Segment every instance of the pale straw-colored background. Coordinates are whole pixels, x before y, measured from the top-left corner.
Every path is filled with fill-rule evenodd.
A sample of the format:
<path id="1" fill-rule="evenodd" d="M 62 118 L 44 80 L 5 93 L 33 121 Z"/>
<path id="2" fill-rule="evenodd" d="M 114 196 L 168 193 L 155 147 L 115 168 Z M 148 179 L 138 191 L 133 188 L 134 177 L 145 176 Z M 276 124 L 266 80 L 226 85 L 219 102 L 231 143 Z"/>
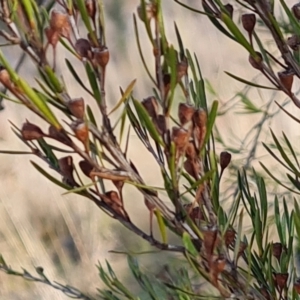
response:
<path id="1" fill-rule="evenodd" d="M 43 266 L 48 277 L 62 283 L 67 283 L 88 292 L 95 292 L 95 288 L 101 285 L 95 265 L 99 260 L 102 264 L 107 258 L 121 277 L 127 278 L 126 258 L 108 253 L 109 249 L 139 251 L 147 248 L 146 243 L 112 221 L 87 200 L 73 195 L 61 196 L 64 191 L 45 179 L 32 166 L 28 160 L 33 159 L 50 172 L 47 166 L 34 157 L 0 155 L 0 252 L 13 268 L 21 270 L 21 266 L 34 274 L 34 266 Z M 249 66 L 246 53 L 241 47 L 219 33 L 215 27 L 204 17 L 188 11 L 170 0 L 164 0 L 164 6 L 166 30 L 169 42 L 177 46 L 174 28 L 174 20 L 180 31 L 185 47 L 198 56 L 203 76 L 210 81 L 219 95 L 221 106 L 240 90 L 244 87 L 224 74 L 224 70 L 251 80 L 257 72 Z M 136 99 L 142 99 L 152 94 L 152 86 L 142 66 L 137 50 L 133 28 L 133 14 L 138 4 L 138 0 L 104 0 L 107 24 L 107 42 L 111 56 L 107 76 L 107 98 L 111 109 L 120 98 L 119 87 L 125 88 L 134 78 L 138 79 L 134 91 Z M 63 294 L 42 284 L 28 283 L 21 279 L 0 273 L 0 299 L 10 300 L 23 299 L 68 299 Z M 5 110 L 0 113 L 0 149 L 28 150 L 10 130 L 9 120 L 20 127 L 26 119 L 46 126 L 22 107 L 6 101 Z M 232 146 L 238 146 L 236 137 L 241 139 L 261 116 L 246 116 L 232 113 L 218 119 L 217 123 L 223 138 Z M 130 158 L 135 162 L 147 184 L 162 186 L 159 172 L 152 157 L 147 153 L 133 133 L 130 140 Z M 125 187 L 125 202 L 132 219 L 148 231 L 148 215 L 144 209 L 142 197 L 134 192 L 133 187 Z M 95 106 L 69 74 L 63 59 L 68 56 L 60 47 L 58 68 L 62 75 L 72 97 L 82 96 L 97 110 Z M 299 125 L 289 119 L 281 112 L 271 126 L 278 135 L 283 129 L 289 137 L 294 137 L 293 144 L 298 147 Z M 138 23 L 144 52 L 153 72 L 152 48 L 146 37 L 141 22 Z M 259 107 L 270 99 L 271 93 L 252 91 L 251 100 Z M 34 85 L 34 75 L 32 63 L 28 59 L 19 73 Z M 162 256 L 149 256 L 142 259 L 143 267 L 155 271 Z M 4 49 L 13 65 L 17 61 L 18 53 L 17 48 Z M 78 68 L 80 77 L 87 83 L 82 66 L 72 59 Z M 299 118 L 299 111 L 290 103 L 287 108 Z M 280 102 L 284 101 L 284 96 L 278 93 L 272 97 Z M 199 1 L 183 1 L 200 9 Z M 208 95 L 209 101 L 215 100 L 215 96 Z M 263 135 L 263 140 L 270 139 L 267 135 Z M 265 155 L 265 151 L 261 151 L 258 155 Z M 239 160 L 241 168 L 244 160 Z M 242 158 L 236 155 L 232 159 Z M 224 150 L 218 146 L 219 151 Z"/>

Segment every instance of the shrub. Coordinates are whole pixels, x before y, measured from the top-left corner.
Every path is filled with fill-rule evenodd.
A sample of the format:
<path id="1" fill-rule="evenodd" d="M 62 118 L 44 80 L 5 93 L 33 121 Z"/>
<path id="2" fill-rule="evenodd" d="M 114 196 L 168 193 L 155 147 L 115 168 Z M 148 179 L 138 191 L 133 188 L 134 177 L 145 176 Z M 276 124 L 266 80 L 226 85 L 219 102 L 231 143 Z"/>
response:
<path id="1" fill-rule="evenodd" d="M 25 107 L 43 120 L 42 126 L 25 117 L 22 127 L 12 125 L 13 132 L 28 148 L 30 153 L 39 158 L 59 175 L 54 177 L 43 165 L 32 162 L 33 167 L 50 181 L 71 193 L 77 194 L 90 201 L 106 214 L 158 250 L 178 253 L 178 262 L 175 267 L 164 266 L 159 276 L 155 276 L 141 269 L 135 256 L 128 253 L 128 264 L 131 272 L 143 291 L 142 296 L 137 296 L 117 276 L 107 261 L 106 266 L 98 265 L 99 275 L 106 287 L 99 289 L 96 296 L 89 296 L 75 288 L 50 281 L 41 267 L 37 267 L 35 276 L 26 270 L 22 272 L 14 271 L 1 256 L 0 269 L 7 273 L 53 286 L 71 297 L 82 299 L 210 299 L 214 298 L 253 299 L 299 299 L 300 285 L 296 263 L 297 250 L 297 237 L 300 232 L 300 208 L 295 197 L 292 202 L 293 208 L 289 208 L 290 200 L 283 196 L 285 191 L 299 195 L 299 162 L 293 144 L 284 133 L 281 140 L 271 131 L 274 147 L 263 143 L 268 153 L 289 172 L 284 179 L 261 161 L 261 167 L 275 183 L 283 188 L 283 192 L 272 195 L 273 186 L 271 182 L 266 185 L 264 176 L 249 168 L 254 157 L 260 132 L 265 122 L 275 116 L 267 110 L 275 104 L 291 118 L 299 122 L 285 107 L 286 102 L 281 103 L 270 101 L 265 108 L 257 107 L 245 93 L 240 94 L 246 113 L 262 114 L 262 121 L 251 129 L 258 130 L 253 146 L 249 151 L 246 168 L 237 170 L 235 165 L 231 165 L 231 154 L 225 149 L 219 153 L 215 146 L 224 144 L 215 126 L 216 118 L 220 117 L 219 101 L 208 101 L 206 88 L 211 86 L 205 84 L 197 57 L 185 48 L 179 28 L 174 26 L 178 47 L 171 43 L 166 35 L 161 0 L 141 1 L 133 17 L 135 34 L 141 61 L 153 86 L 153 93 L 142 100 L 136 99 L 134 91 L 139 88 L 135 79 L 121 92 L 120 99 L 112 110 L 108 111 L 106 72 L 110 59 L 110 49 L 106 42 L 103 4 L 101 0 L 48 1 L 42 6 L 31 0 L 1 2 L 1 18 L 8 28 L 0 33 L 9 43 L 18 45 L 34 62 L 37 70 L 36 86 L 32 86 L 12 68 L 5 56 L 0 51 L 0 81 L 7 91 L 2 96 Z M 284 1 L 279 1 L 281 10 L 285 17 L 277 20 L 274 11 L 274 1 L 237 1 L 232 5 L 216 0 L 202 1 L 202 10 L 190 7 L 182 2 L 175 0 L 181 6 L 209 18 L 220 32 L 244 48 L 249 55 L 247 68 L 253 68 L 263 75 L 269 83 L 263 84 L 228 73 L 233 78 L 254 88 L 274 90 L 283 93 L 299 108 L 300 102 L 293 90 L 293 79 L 300 76 L 299 58 L 300 8 L 298 4 L 289 9 Z M 133 157 L 128 156 L 131 129 L 156 163 L 161 173 L 161 187 L 149 186 L 143 179 Z M 85 85 L 79 73 L 68 58 L 66 65 L 75 82 L 89 95 L 88 99 L 82 97 L 72 98 L 57 71 L 57 47 L 59 43 L 84 66 L 89 85 Z M 123 193 L 124 185 L 131 185 L 144 197 L 145 209 L 149 211 L 149 232 L 136 225 L 127 209 Z M 153 57 L 144 56 L 139 36 L 141 25 L 144 29 L 153 50 Z M 226 192 L 221 189 L 224 173 L 230 170 L 231 190 Z M 271 49 L 259 36 L 266 30 L 277 49 Z M 101 122 L 95 117 L 96 113 L 91 107 L 92 100 L 96 102 L 101 114 Z M 4 154 L 28 154 L 28 152 L 0 151 Z M 159 236 L 153 233 L 153 223 L 158 224 Z M 239 17 L 235 12 L 238 8 L 246 12 Z M 246 223 L 251 224 L 251 232 L 245 232 Z M 231 202 L 228 208 L 222 203 L 229 198 Z M 61 157 L 58 153 L 67 151 L 68 155 Z M 177 237 L 172 240 L 168 237 L 171 233 Z M 53 58 L 49 56 L 50 47 L 53 51 Z M 162 200 L 167 193 L 168 203 Z M 155 71 L 151 72 L 151 62 Z M 117 114 L 116 122 L 112 117 Z"/>

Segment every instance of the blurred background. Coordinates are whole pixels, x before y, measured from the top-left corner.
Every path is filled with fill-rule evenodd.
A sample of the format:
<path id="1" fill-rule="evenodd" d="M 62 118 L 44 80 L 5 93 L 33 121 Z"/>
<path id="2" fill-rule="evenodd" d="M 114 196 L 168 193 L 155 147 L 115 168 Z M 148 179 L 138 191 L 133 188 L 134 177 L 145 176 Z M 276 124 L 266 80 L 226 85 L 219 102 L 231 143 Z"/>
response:
<path id="1" fill-rule="evenodd" d="M 18 270 L 24 268 L 33 273 L 35 267 L 42 266 L 49 279 L 74 286 L 91 295 L 96 294 L 96 288 L 101 286 L 95 265 L 108 260 L 120 276 L 130 284 L 131 278 L 129 274 L 125 255 L 110 254 L 108 250 L 130 251 L 137 252 L 149 249 L 145 242 L 131 233 L 116 222 L 110 219 L 85 199 L 70 194 L 63 196 L 64 191 L 42 177 L 30 164 L 31 159 L 43 167 L 48 167 L 34 157 L 0 155 L 0 251 L 9 265 Z M 246 115 L 241 94 L 246 91 L 249 98 L 259 108 L 264 107 L 271 101 L 270 112 L 274 112 L 278 109 L 273 100 L 283 103 L 285 99 L 283 94 L 255 90 L 247 91 L 242 84 L 227 76 L 224 70 L 251 81 L 258 73 L 248 65 L 248 55 L 241 47 L 219 33 L 206 17 L 189 11 L 170 0 L 164 0 L 164 19 L 168 41 L 178 47 L 173 23 L 176 22 L 186 48 L 197 55 L 203 76 L 207 81 L 208 87 L 207 96 L 210 102 L 214 100 L 220 100 L 220 111 L 227 112 L 217 120 L 218 135 L 222 138 L 222 143 L 217 143 L 217 151 L 236 150 L 233 156 L 233 163 L 240 168 L 247 162 L 249 167 L 258 166 L 257 161 L 266 159 L 266 152 L 261 146 L 261 141 L 270 141 L 269 126 L 277 133 L 284 131 L 298 149 L 299 132 L 298 125 L 280 111 L 273 120 L 264 124 L 264 128 L 255 141 L 256 131 L 251 133 L 241 149 L 240 145 L 254 124 L 263 117 L 259 114 Z M 133 26 L 133 16 L 139 3 L 137 0 L 104 0 L 107 31 L 107 43 L 111 58 L 108 66 L 107 79 L 107 98 L 112 109 L 120 98 L 119 86 L 125 89 L 132 80 L 137 78 L 134 95 L 139 100 L 152 95 L 152 86 L 142 65 L 137 49 Z M 60 292 L 41 284 L 27 282 L 22 279 L 0 273 L 0 299 L 10 300 L 25 299 L 69 299 Z M 20 105 L 3 101 L 4 110 L 0 111 L 0 150 L 28 150 L 11 131 L 10 121 L 20 127 L 26 119 L 38 124 L 39 120 Z M 133 133 L 130 139 L 130 158 L 134 161 L 146 183 L 155 186 L 161 186 L 160 173 L 152 158 Z M 88 83 L 81 65 L 60 47 L 59 50 L 58 72 L 62 75 L 71 97 L 83 97 L 96 111 L 96 107 L 68 72 L 64 58 L 69 57 L 84 82 Z M 130 187 L 126 187 L 124 196 L 126 208 L 134 221 L 147 231 L 149 227 L 148 220 L 148 212 L 144 207 L 143 198 Z M 140 256 L 142 267 L 157 273 L 163 262 L 178 263 L 178 257 L 166 253 Z M 138 22 L 143 52 L 153 73 L 154 63 L 151 46 L 146 36 L 143 24 Z M 26 59 L 19 73 L 34 85 L 35 71 L 30 59 Z M 20 53 L 16 46 L 3 49 L 12 64 L 16 63 Z M 254 160 L 247 160 L 249 150 L 253 147 L 253 139 L 257 147 Z M 182 2 L 201 10 L 200 1 L 194 0 Z M 285 107 L 299 118 L 299 111 L 290 103 Z M 258 77 L 258 83 L 267 84 L 262 77 Z M 237 20 L 241 11 L 234 11 Z M 180 102 L 183 97 L 179 94 L 176 101 Z M 264 42 L 271 43 L 267 34 Z M 274 161 L 263 161 L 270 166 Z M 293 90 L 299 89 L 296 82 Z M 289 5 L 295 4 L 291 1 L 287 1 Z"/>

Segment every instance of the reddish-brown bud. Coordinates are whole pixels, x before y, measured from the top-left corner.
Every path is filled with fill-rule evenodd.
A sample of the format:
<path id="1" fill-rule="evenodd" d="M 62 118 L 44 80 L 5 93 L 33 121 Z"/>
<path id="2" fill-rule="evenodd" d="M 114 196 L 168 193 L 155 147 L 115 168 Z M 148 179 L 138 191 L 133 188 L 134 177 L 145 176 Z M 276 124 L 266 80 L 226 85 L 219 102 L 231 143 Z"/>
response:
<path id="1" fill-rule="evenodd" d="M 253 31 L 256 23 L 256 15 L 251 13 L 252 14 L 243 14 L 242 17 L 242 24 L 244 29 L 250 34 L 252 34 Z"/>
<path id="2" fill-rule="evenodd" d="M 299 20 L 300 20 L 300 3 L 296 3 L 298 4 L 295 4 L 292 8 L 293 13 L 296 19 Z"/>
<path id="3" fill-rule="evenodd" d="M 67 105 L 68 107 L 73 116 L 74 116 L 79 119 L 83 120 L 85 111 L 84 101 L 83 98 L 76 98 L 71 100 L 67 103 Z"/>
<path id="4" fill-rule="evenodd" d="M 35 140 L 44 137 L 45 135 L 39 127 L 34 124 L 30 123 L 27 120 L 27 122 L 23 124 L 21 131 L 22 136 L 24 140 Z"/>
<path id="5" fill-rule="evenodd" d="M 51 13 L 50 20 L 50 28 L 55 31 L 57 32 L 64 37 L 69 38 L 70 36 L 71 28 L 68 14 L 65 12 L 60 11 L 56 9 L 53 9 Z"/>
<path id="6" fill-rule="evenodd" d="M 58 163 L 60 171 L 63 177 L 63 181 L 69 185 L 71 186 L 75 186 L 76 184 L 76 183 L 73 176 L 73 171 L 74 169 L 73 164 L 73 160 L 72 156 L 67 156 L 58 160 Z"/>
<path id="7" fill-rule="evenodd" d="M 255 59 L 254 57 L 250 55 L 249 58 L 249 62 L 252 66 L 254 68 L 260 70 L 262 69 L 262 65 L 263 59 L 261 53 L 257 52 L 256 53 L 257 57 Z"/>
<path id="8" fill-rule="evenodd" d="M 296 35 L 294 35 L 292 36 L 287 39 L 287 43 L 290 48 L 294 51 L 298 51 L 299 49 L 300 41 L 300 37 Z"/>
<path id="9" fill-rule="evenodd" d="M 300 278 L 296 278 L 295 283 L 294 281 L 294 286 L 293 286 L 296 292 L 300 295 Z"/>
<path id="10" fill-rule="evenodd" d="M 176 148 L 180 151 L 186 148 L 189 141 L 189 132 L 183 128 L 175 127 L 173 127 L 172 130 L 172 139 L 175 144 Z"/>
<path id="11" fill-rule="evenodd" d="M 105 68 L 109 61 L 110 56 L 109 51 L 107 47 L 103 47 L 100 49 L 98 48 L 94 49 L 93 54 L 93 60 L 95 64 L 101 66 L 103 68 Z"/>
<path id="12" fill-rule="evenodd" d="M 196 150 L 194 145 L 193 142 L 189 142 L 186 147 L 185 152 L 187 158 L 191 160 L 195 160 L 197 156 Z"/>
<path id="13" fill-rule="evenodd" d="M 196 109 L 195 108 L 194 106 L 186 103 L 180 103 L 178 109 L 178 114 L 179 120 L 181 124 L 181 125 L 185 125 L 187 123 L 192 120 L 193 114 L 194 114 Z"/>
<path id="14" fill-rule="evenodd" d="M 202 146 L 203 146 L 203 144 L 206 133 L 207 128 L 206 127 L 207 119 L 207 115 L 204 109 L 199 109 L 197 110 L 196 110 L 193 116 L 194 130 L 194 134 L 196 138 L 197 145 L 200 150 Z"/>
<path id="15" fill-rule="evenodd" d="M 137 8 L 137 12 L 139 17 L 141 21 L 146 22 L 144 21 L 149 21 L 153 18 L 155 17 L 156 13 L 156 8 L 154 4 L 152 3 L 146 3 L 145 8 L 145 13 L 143 10 L 141 5 L 140 4 Z"/>
<path id="16" fill-rule="evenodd" d="M 95 19 L 96 11 L 96 5 L 95 0 L 85 0 L 85 4 L 87 12 L 90 18 L 93 20 Z"/>
<path id="17" fill-rule="evenodd" d="M 202 229 L 203 237 L 203 242 L 204 248 L 207 254 L 208 255 L 212 255 L 216 246 L 219 241 L 218 236 L 218 232 L 217 228 L 212 228 L 206 227 Z"/>
<path id="18" fill-rule="evenodd" d="M 92 172 L 94 168 L 93 167 L 88 161 L 84 160 L 82 161 L 80 161 L 79 164 L 80 168 L 84 174 L 88 177 L 91 177 L 91 172 Z"/>
<path id="19" fill-rule="evenodd" d="M 222 170 L 226 169 L 229 164 L 231 161 L 231 154 L 229 152 L 223 151 L 222 153 L 221 151 L 220 158 L 220 165 Z"/>
<path id="20" fill-rule="evenodd" d="M 227 248 L 234 243 L 236 234 L 235 230 L 231 228 L 228 228 L 226 231 L 224 236 L 225 244 Z"/>
<path id="21" fill-rule="evenodd" d="M 145 196 L 144 201 L 144 202 L 149 211 L 153 211 L 156 207 L 155 205 L 148 200 L 147 200 Z"/>
<path id="22" fill-rule="evenodd" d="M 186 172 L 192 176 L 193 178 L 198 179 L 199 177 L 200 169 L 200 165 L 198 160 L 195 160 L 193 161 L 189 159 L 185 160 L 185 161 L 183 166 Z"/>
<path id="23" fill-rule="evenodd" d="M 278 72 L 278 76 L 282 85 L 286 88 L 289 93 L 291 93 L 292 86 L 293 84 L 294 74 L 292 72 L 286 71 L 281 71 L 283 72 Z"/>
<path id="24" fill-rule="evenodd" d="M 89 137 L 89 133 L 88 128 L 85 122 L 81 121 L 82 120 L 77 120 L 71 124 L 71 127 L 75 134 L 76 138 L 80 141 L 85 144 L 87 141 Z"/>
<path id="25" fill-rule="evenodd" d="M 45 34 L 47 38 L 49 44 L 54 48 L 56 47 L 59 40 L 60 35 L 58 31 L 56 31 L 50 27 L 46 27 L 48 28 L 45 28 Z"/>
<path id="26" fill-rule="evenodd" d="M 275 283 L 279 290 L 280 291 L 282 291 L 286 286 L 286 285 L 288 278 L 289 274 L 287 273 L 278 273 L 274 274 L 274 279 Z"/>
<path id="27" fill-rule="evenodd" d="M 71 145 L 72 143 L 71 139 L 68 136 L 63 129 L 57 130 L 54 126 L 50 125 L 48 132 L 49 132 L 49 137 L 50 137 L 54 139 L 67 145 Z"/>
<path id="28" fill-rule="evenodd" d="M 231 19 L 233 16 L 233 12 L 234 10 L 232 5 L 231 4 L 227 4 L 225 5 L 224 6 L 224 7 L 228 13 Z"/>
<path id="29" fill-rule="evenodd" d="M 177 82 L 179 82 L 183 76 L 187 75 L 188 65 L 187 61 L 180 61 L 182 62 L 178 62 L 176 67 L 177 73 Z"/>
<path id="30" fill-rule="evenodd" d="M 12 83 L 11 80 L 11 78 L 8 72 L 5 68 L 1 67 L 0 70 L 0 82 L 6 87 L 10 87 Z"/>
<path id="31" fill-rule="evenodd" d="M 78 54 L 82 57 L 87 58 L 91 58 L 91 46 L 90 42 L 86 39 L 81 38 L 77 40 L 75 44 L 75 49 Z"/>
<path id="32" fill-rule="evenodd" d="M 279 262 L 280 260 L 283 249 L 283 245 L 281 243 L 277 242 L 278 243 L 273 243 L 272 248 L 272 254 Z"/>
<path id="33" fill-rule="evenodd" d="M 155 97 L 151 96 L 143 100 L 142 103 L 145 108 L 147 111 L 150 117 L 155 119 L 157 117 L 158 111 L 158 105 L 157 101 Z"/>
<path id="34" fill-rule="evenodd" d="M 165 133 L 167 129 L 166 120 L 164 115 L 158 115 L 156 119 L 154 120 L 155 122 L 156 127 L 158 131 L 161 135 Z"/>

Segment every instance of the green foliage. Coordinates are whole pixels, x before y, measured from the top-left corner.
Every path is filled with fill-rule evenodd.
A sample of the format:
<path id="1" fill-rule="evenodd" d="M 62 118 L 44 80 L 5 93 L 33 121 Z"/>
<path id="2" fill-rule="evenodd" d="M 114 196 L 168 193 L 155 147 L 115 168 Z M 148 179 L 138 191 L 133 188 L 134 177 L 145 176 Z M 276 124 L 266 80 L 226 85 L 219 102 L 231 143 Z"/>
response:
<path id="1" fill-rule="evenodd" d="M 80 299 L 272 299 L 299 299 L 300 283 L 295 258 L 298 254 L 297 245 L 300 232 L 300 210 L 297 199 L 271 193 L 267 180 L 271 178 L 277 184 L 297 197 L 300 189 L 300 167 L 295 147 L 284 132 L 282 140 L 270 129 L 273 144 L 263 143 L 265 149 L 287 172 L 285 180 L 261 161 L 261 167 L 268 174 L 266 178 L 251 167 L 264 124 L 282 110 L 299 123 L 284 107 L 287 102 L 277 106 L 271 101 L 261 107 L 257 106 L 248 95 L 249 87 L 235 95 L 243 109 L 240 113 L 260 115 L 262 119 L 253 126 L 239 147 L 227 146 L 220 135 L 216 125 L 217 118 L 231 110 L 217 100 L 209 101 L 208 91 L 217 96 L 212 86 L 205 83 L 198 58 L 185 47 L 183 38 L 176 23 L 174 29 L 178 46 L 169 41 L 164 24 L 162 4 L 161 0 L 141 1 L 133 18 L 135 36 L 141 61 L 153 89 L 153 94 L 141 101 L 134 96 L 140 81 L 129 77 L 130 85 L 121 94 L 117 105 L 108 113 L 106 94 L 106 67 L 109 62 L 109 47 L 106 43 L 103 5 L 102 1 L 57 1 L 64 11 L 50 10 L 53 3 L 48 7 L 38 7 L 34 0 L 18 1 L 2 1 L 2 18 L 12 34 L 2 34 L 10 43 L 18 45 L 35 62 L 38 76 L 35 89 L 14 70 L 1 51 L 0 81 L 10 96 L 4 96 L 22 105 L 44 120 L 43 129 L 27 120 L 20 129 L 12 124 L 13 133 L 28 147 L 30 151 L 0 151 L 1 154 L 35 155 L 63 179 L 51 175 L 44 167 L 32 161 L 33 167 L 45 177 L 69 193 L 75 193 L 93 202 L 99 209 L 157 249 L 177 253 L 179 267 L 164 265 L 159 276 L 142 269 L 136 257 L 127 252 L 128 266 L 141 291 L 135 291 L 125 285 L 109 264 L 97 266 L 104 288 L 99 288 L 97 296 L 90 297 L 71 287 L 51 282 L 40 268 L 36 268 L 37 276 L 33 276 L 28 271 L 16 272 L 0 256 L 0 269 L 6 273 L 49 285 L 72 297 Z M 202 0 L 203 12 L 176 1 L 183 7 L 210 19 L 220 32 L 240 45 L 249 56 L 249 68 L 254 68 L 268 80 L 271 86 L 263 85 L 227 72 L 230 77 L 253 88 L 273 90 L 284 93 L 299 109 L 300 101 L 292 90 L 294 77 L 300 77 L 299 54 L 299 29 L 300 9 L 297 5 L 291 10 L 280 0 L 281 8 L 289 22 L 277 21 L 270 0 L 236 2 L 234 6 L 216 0 L 206 1 Z M 69 58 L 64 61 L 73 78 L 98 106 L 102 124 L 96 117 L 87 99 L 79 98 L 72 99 L 63 81 L 56 70 L 56 48 L 59 41 L 71 56 L 83 64 L 89 85 L 87 87 Z M 160 168 L 161 174 L 161 187 L 148 186 L 140 174 L 134 158 L 128 156 L 129 134 L 131 127 Z M 135 224 L 126 208 L 122 188 L 129 183 L 143 196 L 146 210 L 150 215 L 150 231 L 146 232 Z M 280 52 L 281 58 L 274 57 L 260 37 L 261 28 L 266 29 Z M 243 169 L 237 170 L 226 150 L 235 153 L 247 150 L 247 159 Z M 230 207 L 223 205 L 229 194 L 222 191 L 223 172 L 229 172 L 231 181 Z M 140 37 L 142 27 L 153 48 L 153 57 L 145 57 Z M 236 7 L 252 12 L 241 16 L 242 24 L 237 23 L 233 14 Z M 153 222 L 157 222 L 160 233 L 159 239 L 152 234 Z M 82 21 L 86 38 L 80 38 L 78 20 Z M 254 132 L 255 136 L 252 146 L 247 149 L 247 137 Z M 54 50 L 53 61 L 49 61 L 46 54 L 50 46 Z M 169 196 L 168 206 L 162 199 L 163 192 Z M 58 159 L 57 153 L 67 151 L 68 155 Z M 220 154 L 216 149 L 216 143 L 225 149 Z M 170 242 L 169 233 L 175 234 L 176 238 Z M 271 104 L 277 108 L 277 112 L 270 112 Z M 120 145 L 126 134 L 126 146 Z M 113 184 L 114 190 L 107 191 L 109 184 Z M 118 116 L 116 123 L 112 125 L 116 112 Z M 151 73 L 150 64 L 154 65 L 155 72 Z M 68 120 L 63 122 L 61 112 Z M 185 101 L 177 103 L 179 97 Z M 20 15 L 24 24 L 18 21 Z M 284 36 L 291 33 L 291 38 Z"/>

